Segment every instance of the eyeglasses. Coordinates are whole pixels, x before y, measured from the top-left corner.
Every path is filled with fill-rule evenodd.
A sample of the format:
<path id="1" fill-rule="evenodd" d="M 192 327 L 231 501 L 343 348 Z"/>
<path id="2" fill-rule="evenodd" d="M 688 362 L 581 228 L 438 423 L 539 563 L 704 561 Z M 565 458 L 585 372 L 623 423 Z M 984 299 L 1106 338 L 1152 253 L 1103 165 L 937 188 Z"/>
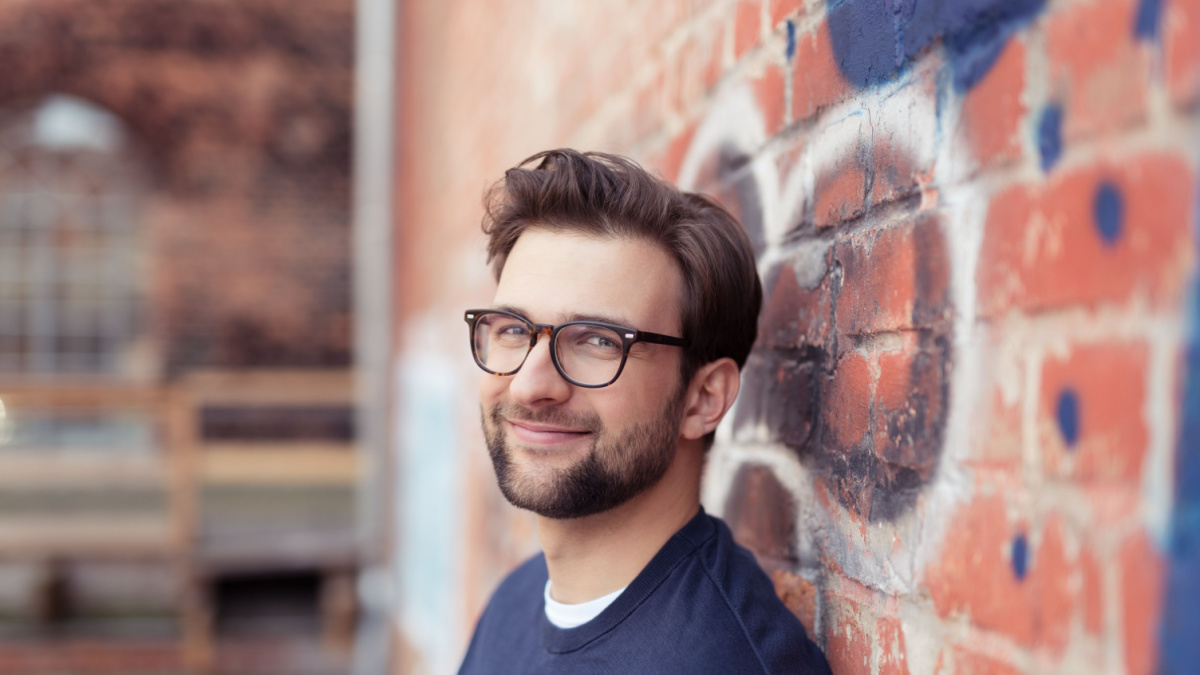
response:
<path id="1" fill-rule="evenodd" d="M 548 334 L 551 360 L 559 374 L 570 383 L 580 387 L 599 388 L 611 385 L 621 374 L 632 345 L 640 341 L 684 348 L 687 343 L 683 339 L 596 321 L 572 321 L 557 325 L 535 323 L 508 310 L 466 310 L 465 319 L 469 326 L 473 357 L 480 368 L 486 372 L 500 376 L 510 376 L 519 371 L 540 336 Z"/>

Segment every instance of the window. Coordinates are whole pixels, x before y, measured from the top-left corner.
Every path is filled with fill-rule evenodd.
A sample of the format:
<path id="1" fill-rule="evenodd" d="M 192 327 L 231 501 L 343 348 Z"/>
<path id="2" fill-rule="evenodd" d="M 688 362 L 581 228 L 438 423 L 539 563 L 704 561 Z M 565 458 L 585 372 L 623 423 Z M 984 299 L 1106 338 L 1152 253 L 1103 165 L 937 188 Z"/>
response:
<path id="1" fill-rule="evenodd" d="M 31 375 L 96 375 L 127 376 L 137 371 L 143 336 L 141 230 L 138 223 L 142 176 L 120 121 L 107 111 L 75 98 L 55 94 L 33 109 L 10 119 L 0 130 L 0 373 Z"/>

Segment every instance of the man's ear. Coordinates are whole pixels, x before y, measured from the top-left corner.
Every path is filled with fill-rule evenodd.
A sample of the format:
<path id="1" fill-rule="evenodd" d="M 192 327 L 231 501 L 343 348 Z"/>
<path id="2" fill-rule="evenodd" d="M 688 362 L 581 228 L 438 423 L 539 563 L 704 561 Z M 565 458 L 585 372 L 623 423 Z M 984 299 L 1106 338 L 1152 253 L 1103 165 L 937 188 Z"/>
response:
<path id="1" fill-rule="evenodd" d="M 725 357 L 706 364 L 699 369 L 693 377 L 686 395 L 684 412 L 680 430 L 681 436 L 686 439 L 700 439 L 716 428 L 735 400 L 740 387 L 739 370 L 735 362 L 730 358 Z"/>

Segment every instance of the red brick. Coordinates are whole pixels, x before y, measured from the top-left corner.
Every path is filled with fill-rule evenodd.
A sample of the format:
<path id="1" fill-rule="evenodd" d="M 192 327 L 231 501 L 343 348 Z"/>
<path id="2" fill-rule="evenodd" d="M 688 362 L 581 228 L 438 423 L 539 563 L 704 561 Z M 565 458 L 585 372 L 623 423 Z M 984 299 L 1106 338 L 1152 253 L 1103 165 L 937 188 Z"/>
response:
<path id="1" fill-rule="evenodd" d="M 832 380 L 832 385 L 825 399 L 823 417 L 830 427 L 834 435 L 834 440 L 840 448 L 848 448 L 857 445 L 868 431 L 870 420 L 871 394 L 873 376 L 867 358 L 859 352 L 852 352 L 838 362 Z"/>
<path id="2" fill-rule="evenodd" d="M 861 158 L 861 152 L 841 157 L 834 166 L 825 170 L 817 177 L 815 189 L 816 199 L 814 207 L 814 215 L 815 223 L 818 228 L 826 228 L 863 214 L 867 192 L 867 167 Z"/>
<path id="3" fill-rule="evenodd" d="M 803 6 L 803 0 L 769 0 L 770 28 L 776 28 L 786 19 L 799 13 Z"/>
<path id="4" fill-rule="evenodd" d="M 759 109 L 763 117 L 764 127 L 768 135 L 773 135 L 784 126 L 785 106 L 785 80 L 783 68 L 773 63 L 765 65 L 762 72 L 751 81 Z"/>
<path id="5" fill-rule="evenodd" d="M 947 375 L 944 366 L 949 358 L 944 345 L 920 344 L 916 333 L 905 333 L 901 350 L 880 353 L 877 360 L 879 375 L 875 393 L 874 452 L 884 465 L 881 470 L 891 472 L 912 471 L 924 481 L 931 477 L 936 462 L 947 403 L 943 398 Z"/>
<path id="6" fill-rule="evenodd" d="M 1075 346 L 1067 356 L 1047 355 L 1042 368 L 1038 426 L 1046 469 L 1049 474 L 1087 481 L 1117 481 L 1131 485 L 1138 483 L 1148 440 L 1148 433 L 1143 415 L 1148 354 L 1146 346 L 1140 342 Z M 1073 446 L 1067 444 L 1058 415 L 1060 398 L 1068 391 L 1074 392 L 1077 412 L 1076 440 Z"/>
<path id="7" fill-rule="evenodd" d="M 920 327 L 942 327 L 949 319 L 948 279 L 950 270 L 937 216 L 923 214 L 912 220 L 886 229 L 857 233 L 848 237 L 836 246 L 835 259 L 842 265 L 843 279 L 836 307 L 837 329 L 841 335 L 858 335 Z"/>
<path id="8" fill-rule="evenodd" d="M 1068 641 L 1071 616 L 1075 605 L 1076 593 L 1070 585 L 1073 568 L 1066 556 L 1063 539 L 1064 535 L 1062 521 L 1057 517 L 1050 517 L 1042 533 L 1041 542 L 1036 551 L 1028 581 L 1041 592 L 1035 595 L 1035 624 L 1038 629 L 1038 642 L 1048 648 L 1054 656 L 1060 656 Z"/>
<path id="9" fill-rule="evenodd" d="M 796 52 L 793 61 L 793 119 L 798 120 L 808 119 L 824 108 L 844 98 L 850 90 L 838 67 L 828 27 L 825 22 L 821 22 L 814 32 L 797 36 Z"/>
<path id="10" fill-rule="evenodd" d="M 818 381 L 824 379 L 824 361 L 819 352 L 789 352 L 758 348 L 750 354 L 742 370 L 742 386 L 738 405 L 734 412 L 733 423 L 735 434 L 746 428 L 762 429 L 764 425 L 771 440 L 798 450 L 804 448 L 810 439 L 814 422 L 819 420 L 818 396 L 814 395 L 819 387 Z"/>
<path id="11" fill-rule="evenodd" d="M 825 653 L 832 672 L 838 675 L 869 675 L 871 671 L 870 660 L 872 645 L 869 629 L 864 628 L 859 622 L 862 613 L 857 603 L 841 596 L 833 596 L 827 604 L 836 606 L 830 608 L 835 617 L 829 630 Z"/>
<path id="12" fill-rule="evenodd" d="M 876 138 L 872 155 L 872 169 L 874 178 L 868 202 L 874 205 L 890 203 L 917 194 L 920 188 L 920 171 L 928 170 L 928 167 L 917 167 L 912 158 L 906 151 L 896 150 L 890 143 Z"/>
<path id="13" fill-rule="evenodd" d="M 735 58 L 740 60 L 744 55 L 759 44 L 761 39 L 761 0 L 738 0 L 735 17 Z"/>
<path id="14" fill-rule="evenodd" d="M 1145 534 L 1139 533 L 1128 540 L 1120 551 L 1123 636 L 1126 672 L 1132 675 L 1149 675 L 1154 672 L 1158 659 L 1157 642 L 1164 584 L 1165 564 L 1162 556 Z"/>
<path id="15" fill-rule="evenodd" d="M 1143 120 L 1146 116 L 1149 73 L 1148 51 L 1136 41 L 1134 29 L 1138 0 L 1113 0 L 1073 5 L 1050 17 L 1046 24 L 1052 96 L 1064 102 L 1064 137 L 1069 140 L 1129 125 Z"/>
<path id="16" fill-rule="evenodd" d="M 911 229 L 902 225 L 896 227 L 855 234 L 836 247 L 835 256 L 842 265 L 843 274 L 842 287 L 837 303 L 837 329 L 840 335 L 868 334 L 911 327 L 915 297 L 915 262 Z"/>
<path id="17" fill-rule="evenodd" d="M 797 277 L 795 269 L 796 262 L 789 259 L 770 272 L 764 282 L 765 299 L 759 321 L 757 346 L 779 349 L 794 349 L 809 345 L 825 348 L 830 340 L 831 304 L 828 271 L 817 286 L 811 289 L 803 287 Z M 831 252 L 826 252 L 824 264 L 828 266 L 831 262 Z"/>
<path id="18" fill-rule="evenodd" d="M 1103 629 L 1103 604 L 1104 591 L 1103 571 L 1094 553 L 1086 547 L 1080 554 L 1080 568 L 1082 575 L 1082 591 L 1081 596 L 1084 624 L 1086 630 L 1094 635 L 1100 635 Z"/>
<path id="19" fill-rule="evenodd" d="M 794 540 L 796 531 L 795 514 L 795 499 L 768 467 L 752 464 L 743 464 L 734 476 L 723 514 L 737 542 L 753 552 L 763 568 L 769 570 L 794 566 L 797 557 Z"/>
<path id="20" fill-rule="evenodd" d="M 1200 101 L 1200 39 L 1196 39 L 1200 32 L 1200 0 L 1172 0 L 1165 5 L 1162 25 L 1168 86 L 1173 101 L 1180 106 L 1190 106 Z"/>
<path id="21" fill-rule="evenodd" d="M 964 615 L 977 627 L 1006 634 L 1023 646 L 1045 645 L 1057 653 L 1065 644 L 1074 597 L 1069 582 L 1072 565 L 1066 560 L 1061 539 L 1061 527 L 1053 519 L 1045 529 L 1040 545 L 1029 536 L 1029 558 L 1024 579 L 1018 579 L 1011 559 L 1012 543 L 1025 530 L 1010 521 L 1006 509 L 1008 496 L 985 496 L 964 507 L 955 517 L 939 556 L 927 569 L 927 585 L 938 613 L 948 619 Z"/>
<path id="22" fill-rule="evenodd" d="M 997 166 L 1018 159 L 1022 152 L 1021 133 L 1022 123 L 1027 111 L 1024 99 L 1026 56 L 1026 46 L 1021 39 L 1012 39 L 986 76 L 964 96 L 960 132 L 964 134 L 979 165 L 983 167 Z"/>
<path id="23" fill-rule="evenodd" d="M 661 149 L 647 158 L 646 163 L 647 167 L 658 172 L 664 178 L 672 183 L 676 182 L 684 159 L 693 139 L 696 127 L 692 126 L 677 134 Z"/>
<path id="24" fill-rule="evenodd" d="M 813 583 L 799 576 L 783 570 L 774 570 L 771 575 L 776 594 L 780 597 L 786 607 L 801 621 L 810 637 L 815 637 L 816 588 Z"/>
<path id="25" fill-rule="evenodd" d="M 890 616 L 884 616 L 879 618 L 876 625 L 876 632 L 880 655 L 878 667 L 878 675 L 908 675 L 909 671 L 907 661 L 906 646 L 900 620 L 896 617 Z"/>
<path id="26" fill-rule="evenodd" d="M 1016 186 L 992 196 L 977 275 L 981 314 L 989 317 L 1015 307 L 1030 311 L 1071 305 L 1126 301 L 1137 292 L 1145 292 L 1155 304 L 1178 305 L 1196 259 L 1189 226 L 1193 181 L 1189 167 L 1176 156 L 1154 153 L 1119 162 L 1098 164 L 1058 176 L 1043 186 Z M 1106 180 L 1117 187 L 1123 204 L 1120 236 L 1111 244 L 1102 237 L 1094 212 L 1097 191 Z"/>
<path id="27" fill-rule="evenodd" d="M 730 37 L 731 27 L 725 24 L 717 24 L 711 28 L 712 35 L 708 51 L 704 59 L 704 75 L 703 79 L 705 92 L 711 92 L 724 75 L 723 46 Z"/>

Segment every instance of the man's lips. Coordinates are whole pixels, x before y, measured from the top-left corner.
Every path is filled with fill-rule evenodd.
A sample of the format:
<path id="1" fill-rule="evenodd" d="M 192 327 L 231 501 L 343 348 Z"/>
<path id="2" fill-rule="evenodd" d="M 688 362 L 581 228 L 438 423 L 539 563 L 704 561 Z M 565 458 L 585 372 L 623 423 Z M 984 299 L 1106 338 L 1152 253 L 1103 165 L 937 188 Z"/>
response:
<path id="1" fill-rule="evenodd" d="M 590 435 L 590 431 L 524 421 L 505 420 L 514 437 L 522 443 L 547 445 L 554 444 L 568 443 Z"/>

